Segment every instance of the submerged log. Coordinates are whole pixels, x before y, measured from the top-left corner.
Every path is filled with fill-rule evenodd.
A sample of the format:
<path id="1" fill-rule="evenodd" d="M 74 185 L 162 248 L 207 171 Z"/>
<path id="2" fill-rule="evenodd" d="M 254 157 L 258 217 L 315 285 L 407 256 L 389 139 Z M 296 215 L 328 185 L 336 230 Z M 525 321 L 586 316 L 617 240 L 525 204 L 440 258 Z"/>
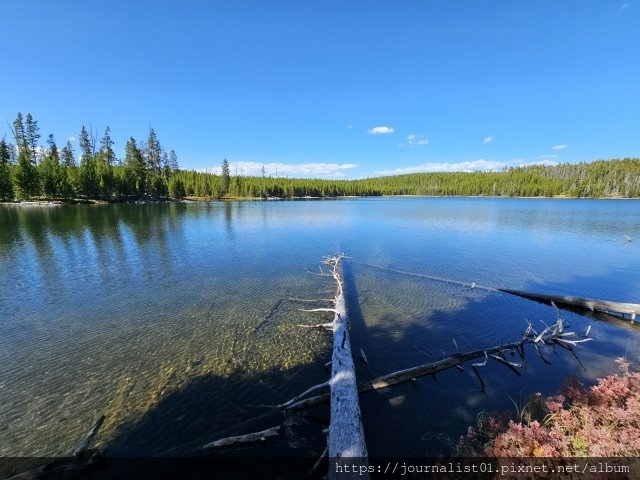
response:
<path id="1" fill-rule="evenodd" d="M 94 439 L 104 422 L 106 417 L 103 414 L 90 430 L 87 434 L 84 439 L 80 444 L 74 451 L 72 455 L 76 459 L 81 457 L 89 448 Z"/>
<path id="2" fill-rule="evenodd" d="M 521 291 L 517 290 L 501 288 L 497 290 L 507 293 L 532 300 L 548 303 L 553 302 L 558 305 L 578 307 L 594 311 L 623 314 L 629 314 L 633 318 L 640 313 L 640 304 L 626 303 L 595 299 L 584 298 L 562 295 L 551 295 Z"/>
<path id="3" fill-rule="evenodd" d="M 580 338 L 573 332 L 565 332 L 562 318 L 558 316 L 556 322 L 539 333 L 534 330 L 530 323 L 520 341 L 495 346 L 490 348 L 462 353 L 456 353 L 437 361 L 390 373 L 358 384 L 358 393 L 364 393 L 370 391 L 383 389 L 409 381 L 414 382 L 416 378 L 434 374 L 448 369 L 461 366 L 469 361 L 484 358 L 485 362 L 474 364 L 474 366 L 484 366 L 487 358 L 492 358 L 509 367 L 513 370 L 517 366 L 524 366 L 511 363 L 496 355 L 509 351 L 516 351 L 522 360 L 524 360 L 524 345 L 532 343 L 543 359 L 539 345 L 558 345 L 573 352 L 572 348 L 580 343 L 592 340 L 586 337 Z M 329 394 L 321 394 L 290 404 L 287 408 L 296 410 L 326 403 L 329 399 Z"/>
<path id="4" fill-rule="evenodd" d="M 629 315 L 632 323 L 636 320 L 638 315 L 640 315 L 640 304 L 585 298 L 563 295 L 551 295 L 504 288 L 499 288 L 454 280 L 448 278 L 406 271 L 365 263 L 359 263 L 362 265 L 381 270 L 409 276 L 431 280 L 456 285 L 473 289 L 479 289 L 487 291 L 498 291 L 545 303 L 555 302 L 556 304 L 568 307 L 575 307 L 583 309 L 621 315 Z"/>
<path id="5" fill-rule="evenodd" d="M 359 393 L 363 393 L 375 390 L 381 390 L 408 381 L 412 381 L 420 377 L 434 374 L 463 364 L 469 361 L 483 358 L 487 355 L 503 351 L 514 350 L 521 346 L 524 342 L 518 342 L 498 346 L 488 349 L 455 354 L 441 360 L 398 371 L 369 380 L 360 382 L 357 387 Z M 328 393 L 314 396 L 290 404 L 285 408 L 295 410 L 307 408 L 325 403 L 331 399 Z"/>
<path id="6" fill-rule="evenodd" d="M 348 328 L 348 318 L 341 271 L 341 262 L 344 257 L 340 255 L 324 261 L 332 267 L 332 274 L 337 284 L 337 293 L 335 299 L 334 319 L 332 324 L 333 336 L 332 369 L 330 383 L 330 421 L 328 441 L 328 454 L 330 459 L 335 460 L 337 467 L 343 463 L 351 465 L 354 459 L 358 461 L 359 465 L 366 466 L 368 454 L 362 425 L 354 363 L 351 351 L 351 345 Z M 329 467 L 328 478 L 333 479 L 338 478 L 337 468 Z M 352 478 L 348 473 L 340 473 L 339 478 Z M 353 473 L 354 478 L 369 479 L 368 475 L 362 476 Z"/>
<path id="7" fill-rule="evenodd" d="M 244 443 L 250 443 L 259 441 L 263 441 L 267 438 L 279 435 L 280 426 L 277 426 L 261 431 L 238 436 L 227 437 L 206 444 L 201 447 L 204 449 L 224 447 Z"/>
<path id="8" fill-rule="evenodd" d="M 94 469 L 102 463 L 104 459 L 104 452 L 100 450 L 92 450 L 89 448 L 105 420 L 105 416 L 103 414 L 89 431 L 83 440 L 68 457 L 61 457 L 52 462 L 40 467 L 19 473 L 8 478 L 8 480 L 37 480 L 86 478 L 90 471 Z"/>

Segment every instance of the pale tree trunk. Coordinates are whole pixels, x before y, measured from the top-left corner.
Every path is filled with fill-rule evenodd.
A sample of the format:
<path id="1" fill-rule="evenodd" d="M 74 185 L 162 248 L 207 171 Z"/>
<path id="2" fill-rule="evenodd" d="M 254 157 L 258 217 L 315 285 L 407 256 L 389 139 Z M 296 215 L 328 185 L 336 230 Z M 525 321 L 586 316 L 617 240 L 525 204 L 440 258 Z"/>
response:
<path id="1" fill-rule="evenodd" d="M 368 474 L 360 475 L 360 467 L 368 467 L 367 453 L 359 403 L 357 383 L 348 327 L 348 317 L 343 287 L 341 262 L 344 256 L 340 255 L 326 260 L 327 264 L 331 265 L 333 269 L 332 273 L 338 288 L 335 300 L 335 313 L 332 325 L 333 337 L 332 368 L 330 383 L 330 423 L 328 437 L 329 479 L 348 479 L 352 478 L 365 479 L 369 478 Z"/>

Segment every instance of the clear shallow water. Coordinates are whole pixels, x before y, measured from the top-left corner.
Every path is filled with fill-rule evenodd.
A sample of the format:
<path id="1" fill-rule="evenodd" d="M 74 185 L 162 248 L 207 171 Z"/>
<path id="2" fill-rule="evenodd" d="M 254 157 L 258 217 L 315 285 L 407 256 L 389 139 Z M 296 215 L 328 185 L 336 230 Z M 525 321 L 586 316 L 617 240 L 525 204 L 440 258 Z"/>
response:
<path id="1" fill-rule="evenodd" d="M 345 270 L 352 309 L 354 350 L 365 349 L 370 365 L 357 361 L 359 380 L 439 359 L 449 353 L 487 347 L 519 338 L 528 318 L 538 326 L 555 319 L 553 308 L 515 297 L 406 275 L 406 271 L 493 286 L 640 303 L 640 204 L 630 201 L 384 198 L 323 201 L 81 206 L 0 208 L 0 456 L 42 456 L 69 453 L 101 414 L 108 415 L 98 441 L 115 455 L 190 454 L 193 447 L 221 436 L 244 433 L 283 422 L 287 429 L 279 451 L 300 455 L 319 455 L 323 447 L 322 424 L 327 411 L 316 409 L 321 423 L 297 416 L 285 418 L 258 405 L 279 403 L 327 378 L 322 365 L 330 359 L 329 335 L 295 326 L 319 322 L 319 316 L 298 310 L 324 303 L 295 300 L 329 298 L 334 294 L 331 279 L 313 274 L 324 256 L 345 251 L 350 257 Z M 548 353 L 549 366 L 530 352 L 522 378 L 495 364 L 481 369 L 487 392 L 483 393 L 471 372 L 450 371 L 419 380 L 417 388 L 407 385 L 361 396 L 366 436 L 371 455 L 421 455 L 447 452 L 481 411 L 511 409 L 533 392 L 552 394 L 570 374 L 587 381 L 617 370 L 613 360 L 621 355 L 638 362 L 638 332 L 563 311 L 573 330 L 582 334 L 591 323 L 593 341 L 579 347 L 580 363 L 564 351 Z"/>

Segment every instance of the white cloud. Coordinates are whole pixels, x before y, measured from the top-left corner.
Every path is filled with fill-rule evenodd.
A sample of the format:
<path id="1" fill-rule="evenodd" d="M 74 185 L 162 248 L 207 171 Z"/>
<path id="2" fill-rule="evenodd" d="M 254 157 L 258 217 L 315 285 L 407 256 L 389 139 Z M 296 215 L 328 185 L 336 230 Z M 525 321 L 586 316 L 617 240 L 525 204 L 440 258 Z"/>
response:
<path id="1" fill-rule="evenodd" d="M 524 163 L 517 165 L 522 167 L 536 165 L 540 165 L 553 166 L 558 165 L 558 162 L 551 160 L 546 159 L 542 159 L 542 160 L 532 162 Z"/>
<path id="2" fill-rule="evenodd" d="M 535 165 L 547 165 L 551 166 L 559 164 L 551 160 L 541 160 L 530 162 L 520 159 L 513 159 L 507 162 L 485 160 L 480 158 L 479 160 L 455 163 L 424 163 L 420 165 L 405 167 L 389 170 L 375 171 L 375 175 L 385 176 L 390 175 L 398 175 L 414 173 L 438 173 L 461 172 L 476 172 L 499 171 L 507 167 L 515 167 L 513 166 L 523 167 Z"/>
<path id="3" fill-rule="evenodd" d="M 540 158 L 545 159 L 553 158 L 557 158 L 559 156 L 556 154 L 549 154 L 545 155 L 540 155 Z"/>
<path id="4" fill-rule="evenodd" d="M 368 133 L 373 135 L 384 134 L 390 134 L 394 132 L 394 128 L 387 126 L 376 126 L 369 130 L 368 129 Z"/>
<path id="5" fill-rule="evenodd" d="M 486 143 L 491 143 L 493 141 L 493 137 L 489 136 L 485 138 L 484 138 L 483 142 Z"/>
<path id="6" fill-rule="evenodd" d="M 69 137 L 68 137 L 67 141 L 72 142 L 76 142 L 76 137 L 72 136 L 71 136 Z"/>
<path id="7" fill-rule="evenodd" d="M 567 148 L 569 146 L 565 144 L 557 144 L 552 147 L 553 150 L 562 150 Z"/>
<path id="8" fill-rule="evenodd" d="M 411 134 L 406 137 L 406 143 L 402 143 L 397 145 L 397 147 L 401 148 L 407 145 L 411 148 L 415 148 L 415 146 L 422 145 L 427 145 L 430 141 L 423 136 L 425 135 L 419 135 Z"/>
<path id="9" fill-rule="evenodd" d="M 378 175 L 396 175 L 412 173 L 433 172 L 461 172 L 484 171 L 490 170 L 491 171 L 499 170 L 508 165 L 504 162 L 490 161 L 484 159 L 480 159 L 475 161 L 452 163 L 425 163 L 420 165 L 374 172 Z"/>
<path id="10" fill-rule="evenodd" d="M 417 145 L 425 145 L 429 143 L 428 139 L 424 138 L 424 135 L 419 135 L 411 134 L 406 137 L 407 144 L 411 147 L 413 147 Z"/>
<path id="11" fill-rule="evenodd" d="M 229 164 L 231 175 L 256 176 L 261 176 L 263 167 L 266 176 L 293 177 L 303 176 L 320 177 L 344 177 L 346 171 L 357 167 L 357 164 L 313 163 L 288 164 L 284 163 L 265 163 L 244 161 L 232 162 Z M 220 174 L 220 166 L 203 170 L 210 173 Z"/>

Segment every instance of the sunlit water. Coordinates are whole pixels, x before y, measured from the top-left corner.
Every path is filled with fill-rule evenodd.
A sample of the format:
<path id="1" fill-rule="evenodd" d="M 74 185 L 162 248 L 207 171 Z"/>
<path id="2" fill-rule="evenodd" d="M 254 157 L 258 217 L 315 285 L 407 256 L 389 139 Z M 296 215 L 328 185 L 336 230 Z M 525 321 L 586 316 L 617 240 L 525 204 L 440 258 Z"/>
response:
<path id="1" fill-rule="evenodd" d="M 0 206 L 0 456 L 44 456 L 69 454 L 101 413 L 107 417 L 97 441 L 114 455 L 189 455 L 210 440 L 284 423 L 286 428 L 278 450 L 293 455 L 319 455 L 325 443 L 321 431 L 328 416 L 326 408 L 317 408 L 312 418 L 282 414 L 263 406 L 282 402 L 328 377 L 323 365 L 330 359 L 330 334 L 297 326 L 330 320 L 330 314 L 304 313 L 300 309 L 326 306 L 335 289 L 330 277 L 317 275 L 323 257 L 344 251 L 349 257 L 345 267 L 355 352 L 363 347 L 370 364 L 356 360 L 360 380 L 439 359 L 445 355 L 517 340 L 530 320 L 537 328 L 556 320 L 554 308 L 508 295 L 407 275 L 411 272 L 484 285 L 640 303 L 640 203 L 632 201 L 386 198 L 321 201 L 35 207 Z M 380 393 L 368 393 L 361 397 L 366 439 L 371 456 L 448 454 L 481 411 L 514 410 L 532 393 L 553 394 L 570 375 L 591 383 L 597 376 L 616 372 L 615 358 L 623 356 L 633 362 L 639 361 L 638 330 L 563 311 L 571 329 L 582 335 L 590 324 L 593 341 L 579 346 L 576 359 L 566 351 L 547 351 L 548 366 L 531 351 L 521 377 L 494 362 L 481 369 L 485 393 L 470 369 L 455 369 Z"/>

